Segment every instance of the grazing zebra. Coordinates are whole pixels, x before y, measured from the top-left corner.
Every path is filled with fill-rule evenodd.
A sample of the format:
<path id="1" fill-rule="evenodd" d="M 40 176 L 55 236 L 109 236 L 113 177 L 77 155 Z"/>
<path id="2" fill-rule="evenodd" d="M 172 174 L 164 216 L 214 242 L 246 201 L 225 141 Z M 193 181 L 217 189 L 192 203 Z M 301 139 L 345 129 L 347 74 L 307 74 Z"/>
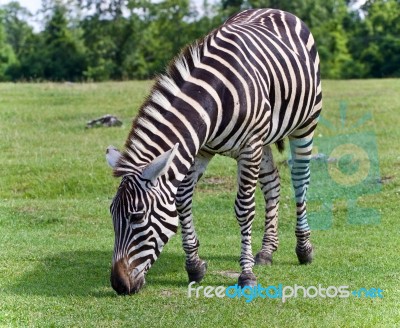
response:
<path id="1" fill-rule="evenodd" d="M 238 166 L 238 190 L 234 207 L 241 234 L 240 276 L 238 283 L 242 286 L 256 284 L 256 278 L 252 271 L 254 264 L 269 264 L 278 245 L 277 225 L 280 185 L 278 171 L 273 161 L 270 145 L 275 143 L 283 149 L 283 138 L 288 137 L 293 158 L 291 172 L 297 208 L 296 251 L 300 263 L 311 263 L 313 253 L 306 213 L 306 193 L 310 177 L 309 166 L 313 136 L 322 104 L 318 54 L 311 33 L 300 19 L 289 13 L 273 9 L 245 10 L 232 17 L 201 40 L 184 49 L 170 64 L 165 74 L 159 77 L 135 119 L 122 154 L 112 147 L 107 148 L 107 160 L 114 169 L 114 175 L 123 178 L 110 208 L 113 219 L 115 241 L 111 275 L 111 286 L 120 294 L 136 293 L 145 283 L 145 275 L 171 237 L 175 234 L 180 222 L 189 280 L 199 282 L 205 274 L 207 265 L 198 255 L 199 243 L 193 223 L 192 198 L 195 186 L 212 157 L 217 153 L 235 158 Z M 255 191 L 258 180 L 264 193 L 266 208 L 265 231 L 260 252 L 253 258 L 251 242 L 252 223 L 255 213 Z"/>

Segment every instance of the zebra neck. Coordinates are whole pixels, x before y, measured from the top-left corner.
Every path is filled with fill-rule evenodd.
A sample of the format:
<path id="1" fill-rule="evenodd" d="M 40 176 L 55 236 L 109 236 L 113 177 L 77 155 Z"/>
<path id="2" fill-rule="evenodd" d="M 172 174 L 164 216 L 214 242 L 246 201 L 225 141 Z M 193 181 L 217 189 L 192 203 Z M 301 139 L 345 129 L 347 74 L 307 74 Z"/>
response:
<path id="1" fill-rule="evenodd" d="M 175 144 L 179 144 L 176 154 L 166 175 L 168 180 L 173 186 L 178 186 L 185 176 L 192 165 L 197 154 L 206 141 L 210 133 L 210 119 L 208 114 L 202 108 L 203 105 L 195 101 L 181 101 L 185 96 L 182 94 L 169 101 L 161 93 L 151 96 L 150 100 L 141 110 L 134 124 L 126 145 L 126 154 L 125 159 L 131 163 L 131 166 L 137 168 L 144 167 L 150 163 L 157 157 L 165 153 L 173 148 Z"/>
<path id="2" fill-rule="evenodd" d="M 131 154 L 131 160 L 137 166 L 145 166 L 158 156 L 170 150 L 175 144 L 179 143 L 178 151 L 167 175 L 174 185 L 178 185 L 183 179 L 192 165 L 198 152 L 217 132 L 222 120 L 222 105 L 220 93 L 224 91 L 225 85 L 209 71 L 209 67 L 203 64 L 201 60 L 206 41 L 201 44 L 197 43 L 183 50 L 181 54 L 175 59 L 169 67 L 166 74 L 159 77 L 151 90 L 150 95 L 142 106 L 134 123 L 126 145 Z"/>

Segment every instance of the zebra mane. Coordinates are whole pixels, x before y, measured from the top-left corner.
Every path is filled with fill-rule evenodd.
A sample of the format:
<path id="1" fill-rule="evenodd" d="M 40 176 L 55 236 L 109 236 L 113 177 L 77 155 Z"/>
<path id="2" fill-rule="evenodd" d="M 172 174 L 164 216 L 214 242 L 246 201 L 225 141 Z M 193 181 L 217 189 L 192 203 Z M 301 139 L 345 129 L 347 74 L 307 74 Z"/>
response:
<path id="1" fill-rule="evenodd" d="M 205 42 L 206 38 L 205 39 L 198 40 L 182 49 L 180 53 L 169 63 L 164 73 L 157 76 L 154 84 L 148 96 L 147 96 L 139 110 L 138 114 L 133 121 L 131 130 L 125 144 L 125 148 L 114 169 L 114 176 L 119 177 L 131 174 L 137 173 L 139 167 L 143 166 L 160 154 L 152 154 L 142 142 L 145 133 L 140 129 L 149 117 L 154 118 L 161 123 L 164 119 L 162 113 L 158 110 L 161 108 L 167 111 L 170 104 L 169 99 L 179 93 L 182 86 L 191 75 L 192 70 L 199 64 L 204 53 Z"/>

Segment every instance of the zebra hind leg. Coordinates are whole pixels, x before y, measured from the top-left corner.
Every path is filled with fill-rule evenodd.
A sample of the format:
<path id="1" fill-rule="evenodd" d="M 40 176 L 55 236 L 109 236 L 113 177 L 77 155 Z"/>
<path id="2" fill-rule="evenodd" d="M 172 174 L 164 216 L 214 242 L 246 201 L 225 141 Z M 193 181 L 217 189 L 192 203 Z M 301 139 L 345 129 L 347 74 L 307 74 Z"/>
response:
<path id="1" fill-rule="evenodd" d="M 262 143 L 252 143 L 251 146 L 242 149 L 237 159 L 238 167 L 238 190 L 235 205 L 235 212 L 240 227 L 241 235 L 241 249 L 240 264 L 242 271 L 241 275 L 239 276 L 238 283 L 240 287 L 249 286 L 254 286 L 257 284 L 256 277 L 252 271 L 254 264 L 254 259 L 252 253 L 251 239 L 252 225 L 255 213 L 255 191 L 257 184 L 260 163 L 262 156 Z"/>
<path id="2" fill-rule="evenodd" d="M 200 244 L 194 227 L 192 211 L 192 199 L 196 183 L 200 179 L 206 168 L 208 163 L 211 159 L 213 155 L 205 154 L 199 154 L 196 158 L 194 163 L 185 178 L 179 186 L 176 199 L 177 208 L 181 227 L 183 248 L 185 252 L 186 258 L 185 267 L 188 274 L 189 282 L 200 282 L 206 273 L 207 269 L 207 263 L 199 257 L 198 252 Z"/>
<path id="3" fill-rule="evenodd" d="M 306 195 L 310 180 L 310 163 L 313 140 L 312 135 L 300 138 L 290 138 L 290 144 L 292 159 L 291 176 L 295 194 L 296 204 L 297 221 L 295 233 L 297 239 L 296 252 L 300 264 L 307 264 L 312 263 L 314 251 L 310 239 L 311 232 L 307 221 L 306 202 Z"/>
<path id="4" fill-rule="evenodd" d="M 259 180 L 260 186 L 264 196 L 265 202 L 265 230 L 262 242 L 262 247 L 255 257 L 255 261 L 257 265 L 272 265 L 272 254 L 278 247 L 279 242 L 277 230 L 278 220 L 278 214 L 280 191 L 280 181 L 278 169 L 274 163 L 272 153 L 270 146 L 264 147 L 263 157 L 260 165 Z"/>

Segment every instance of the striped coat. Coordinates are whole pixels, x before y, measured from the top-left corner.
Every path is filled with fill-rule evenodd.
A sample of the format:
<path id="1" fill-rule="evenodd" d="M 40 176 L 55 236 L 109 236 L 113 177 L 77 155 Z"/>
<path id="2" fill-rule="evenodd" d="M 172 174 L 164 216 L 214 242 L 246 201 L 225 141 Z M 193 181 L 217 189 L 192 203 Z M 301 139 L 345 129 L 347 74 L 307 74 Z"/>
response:
<path id="1" fill-rule="evenodd" d="M 159 255 L 163 247 L 177 230 L 178 221 L 181 225 L 183 246 L 186 256 L 186 268 L 190 281 L 201 281 L 208 265 L 198 255 L 199 242 L 193 225 L 192 198 L 194 187 L 214 155 L 219 154 L 236 158 L 238 165 L 238 190 L 234 206 L 242 237 L 240 262 L 242 273 L 239 278 L 239 285 L 254 285 L 257 279 L 252 272 L 253 263 L 269 264 L 278 245 L 277 228 L 280 183 L 278 171 L 273 161 L 270 145 L 275 143 L 282 150 L 284 138 L 288 137 L 293 159 L 292 176 L 297 208 L 296 251 L 300 263 L 308 263 L 312 261 L 313 249 L 309 239 L 310 231 L 307 221 L 305 198 L 310 177 L 309 166 L 313 135 L 322 106 L 322 97 L 318 55 L 312 34 L 301 20 L 286 12 L 270 9 L 242 11 L 200 40 L 184 49 L 172 62 L 164 75 L 160 75 L 134 121 L 122 153 L 111 147 L 107 149 L 107 157 L 114 170 L 114 175 L 123 179 L 111 206 L 115 233 L 115 242 L 111 282 L 117 293 L 135 293 L 143 286 L 145 274 Z M 251 228 L 255 212 L 254 193 L 258 180 L 263 191 L 266 205 L 265 231 L 261 251 L 253 258 L 251 244 Z"/>

